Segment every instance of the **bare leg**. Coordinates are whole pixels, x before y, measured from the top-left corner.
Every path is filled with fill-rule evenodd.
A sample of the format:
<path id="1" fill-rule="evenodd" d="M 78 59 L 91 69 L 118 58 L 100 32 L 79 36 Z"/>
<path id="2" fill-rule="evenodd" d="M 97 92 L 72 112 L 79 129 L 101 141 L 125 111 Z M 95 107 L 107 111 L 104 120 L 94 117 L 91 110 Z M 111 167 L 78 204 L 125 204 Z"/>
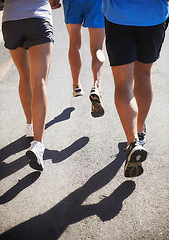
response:
<path id="1" fill-rule="evenodd" d="M 50 65 L 52 48 L 52 43 L 50 42 L 51 43 L 47 43 L 35 46 L 29 48 L 29 52 L 30 72 L 30 80 L 32 92 L 32 114 L 33 120 L 34 136 L 34 140 L 42 143 L 43 141 L 43 134 L 45 125 L 45 121 L 47 108 L 47 88 L 46 90 L 47 78 L 48 74 Z"/>
<path id="2" fill-rule="evenodd" d="M 15 50 L 9 50 L 10 53 L 15 65 L 16 66 L 19 73 L 20 78 L 19 87 L 19 92 L 20 98 L 24 112 L 26 117 L 27 123 L 29 123 L 29 125 L 32 121 L 31 106 L 31 94 L 30 81 L 29 70 L 28 51 L 23 48 L 18 48 Z"/>
<path id="3" fill-rule="evenodd" d="M 81 46 L 81 24 L 66 24 L 69 35 L 70 42 L 69 45 L 69 60 L 71 71 L 72 76 L 73 80 L 73 87 L 77 86 L 79 83 L 79 77 L 82 63 L 81 60 L 80 50 Z"/>
<path id="4" fill-rule="evenodd" d="M 113 75 L 114 75 L 115 87 L 115 102 L 118 113 L 122 123 L 122 125 L 126 135 L 128 145 L 136 138 L 138 138 L 137 131 L 137 119 L 138 109 L 136 101 L 133 92 L 133 81 L 134 63 L 133 63 L 125 65 L 112 67 Z"/>
<path id="5" fill-rule="evenodd" d="M 101 61 L 97 58 L 96 53 L 99 48 L 102 52 L 103 48 L 103 45 L 105 37 L 105 29 L 103 28 L 89 28 L 90 40 L 90 47 L 92 59 L 92 69 L 94 81 L 94 85 L 99 88 L 100 88 L 103 73 L 103 69 L 105 61 Z"/>
<path id="6" fill-rule="evenodd" d="M 152 64 L 144 64 L 140 62 L 136 61 L 135 63 L 134 70 L 134 78 L 135 82 L 134 89 L 134 94 L 137 102 L 138 110 L 138 115 L 137 126 L 138 132 L 144 131 L 143 130 L 145 121 L 148 114 L 151 103 L 152 102 L 153 94 L 152 84 L 150 74 L 151 76 L 151 70 Z"/>

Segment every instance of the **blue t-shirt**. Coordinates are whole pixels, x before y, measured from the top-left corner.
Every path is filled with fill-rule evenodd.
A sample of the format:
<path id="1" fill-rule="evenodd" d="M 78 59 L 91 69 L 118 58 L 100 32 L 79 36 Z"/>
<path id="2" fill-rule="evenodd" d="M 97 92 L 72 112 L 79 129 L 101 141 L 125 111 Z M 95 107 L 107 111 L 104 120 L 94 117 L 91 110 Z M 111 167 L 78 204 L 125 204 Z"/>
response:
<path id="1" fill-rule="evenodd" d="M 103 12 L 108 21 L 118 24 L 124 25 L 135 26 L 151 26 L 160 24 L 166 20 L 169 16 L 169 9 L 168 5 L 167 0 L 103 0 Z"/>

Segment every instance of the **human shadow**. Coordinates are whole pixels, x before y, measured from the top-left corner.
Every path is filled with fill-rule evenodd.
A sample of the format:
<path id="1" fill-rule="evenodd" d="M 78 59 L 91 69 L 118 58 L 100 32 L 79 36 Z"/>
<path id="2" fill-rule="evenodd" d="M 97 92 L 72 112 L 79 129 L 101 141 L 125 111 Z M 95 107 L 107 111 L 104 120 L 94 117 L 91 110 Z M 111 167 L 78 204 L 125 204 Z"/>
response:
<path id="1" fill-rule="evenodd" d="M 30 146 L 30 142 L 24 135 L 18 139 L 14 141 L 8 145 L 1 149 L 0 150 L 0 162 L 1 162 L 10 156 L 15 154 L 26 149 Z M 74 107 L 70 107 L 63 110 L 63 112 L 59 115 L 57 116 L 52 120 L 47 123 L 46 122 L 45 129 L 46 129 L 59 122 L 67 120 L 70 118 L 71 112 L 75 110 L 75 108 Z"/>
<path id="2" fill-rule="evenodd" d="M 52 126 L 52 125 L 62 121 L 68 120 L 70 118 L 71 114 L 75 109 L 74 107 L 71 107 L 67 108 L 64 110 L 63 111 L 60 115 L 57 116 L 53 119 L 47 123 L 46 123 L 45 127 L 45 131 L 48 127 Z"/>
<path id="3" fill-rule="evenodd" d="M 89 138 L 84 136 L 80 138 L 71 144 L 71 145 L 64 149 L 60 151 L 56 150 L 53 150 L 45 149 L 44 157 L 44 161 L 45 160 L 51 159 L 53 163 L 58 163 L 65 160 L 76 152 L 82 148 L 89 142 Z M 1 163 L 0 172 L 0 180 L 10 175 L 24 167 L 28 164 L 28 160 L 26 156 L 25 155 L 21 157 L 12 162 L 7 164 L 4 162 Z"/>
<path id="4" fill-rule="evenodd" d="M 37 171 L 35 172 L 33 172 L 29 174 L 20 180 L 19 179 L 18 183 L 14 186 L 1 196 L 0 197 L 0 204 L 2 204 L 6 203 L 10 201 L 14 198 L 23 190 L 28 187 L 36 181 L 39 177 L 41 173 Z"/>
<path id="5" fill-rule="evenodd" d="M 0 150 L 0 180 L 10 175 L 24 167 L 28 164 L 28 160 L 26 156 L 22 156 L 14 161 L 9 163 L 2 162 L 9 157 L 29 148 L 30 146 L 30 142 L 24 135 L 11 143 Z M 78 151 L 83 145 L 84 144 L 80 145 L 83 141 L 83 139 L 85 143 L 85 139 L 81 138 L 74 143 L 69 147 L 61 151 L 61 154 L 59 154 L 59 151 L 46 149 L 46 154 L 45 152 L 46 159 L 50 158 L 54 159 L 53 162 L 59 162 L 64 160 L 69 156 L 68 152 L 72 155 L 76 150 L 76 146 Z M 71 115 L 71 112 L 75 110 L 75 108 L 73 107 L 69 107 L 64 110 L 61 114 L 57 116 L 52 120 L 47 123 L 46 123 L 45 127 L 46 129 L 59 122 L 64 121 L 69 119 Z M 56 154 L 59 158 L 59 160 L 56 159 Z"/>
<path id="6" fill-rule="evenodd" d="M 0 150 L 0 162 L 1 162 L 9 157 L 30 147 L 30 142 L 25 138 L 27 137 L 23 136 L 18 139 L 14 141 L 8 145 L 1 149 Z"/>
<path id="7" fill-rule="evenodd" d="M 102 188 L 112 180 L 115 176 L 123 163 L 125 158 L 124 154 L 122 150 L 127 145 L 123 143 L 119 143 L 119 152 L 116 157 L 114 161 L 101 170 L 95 174 L 81 187 L 77 189 L 45 213 L 32 218 L 7 231 L 0 236 L 0 239 L 5 240 L 9 239 L 12 240 L 16 239 L 19 240 L 23 239 L 30 240 L 55 240 L 59 238 L 69 225 L 76 223 L 90 216 L 96 215 L 103 221 L 107 221 L 114 218 L 121 210 L 123 205 L 123 201 L 132 194 L 135 188 L 135 183 L 128 180 L 124 182 L 117 188 L 108 197 L 104 197 L 99 203 L 93 204 L 83 205 L 83 204 L 87 197 L 98 190 Z"/>
<path id="8" fill-rule="evenodd" d="M 53 163 L 58 163 L 66 159 L 72 155 L 74 153 L 81 149 L 86 145 L 88 144 L 89 140 L 89 138 L 84 136 L 85 137 L 82 137 L 77 140 L 71 144 L 71 145 L 64 149 L 60 151 L 56 150 L 45 149 L 44 158 L 44 160 L 51 159 Z"/>

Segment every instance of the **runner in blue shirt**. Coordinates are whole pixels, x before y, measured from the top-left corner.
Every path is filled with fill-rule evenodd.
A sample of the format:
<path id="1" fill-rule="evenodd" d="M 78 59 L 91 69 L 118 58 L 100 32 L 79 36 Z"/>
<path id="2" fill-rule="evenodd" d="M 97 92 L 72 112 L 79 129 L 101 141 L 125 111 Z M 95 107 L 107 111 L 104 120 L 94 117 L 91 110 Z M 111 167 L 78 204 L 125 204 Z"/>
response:
<path id="1" fill-rule="evenodd" d="M 143 173 L 142 162 L 147 158 L 147 151 L 143 146 L 146 140 L 146 127 L 145 122 L 152 100 L 153 94 L 151 78 L 151 68 L 153 64 L 159 57 L 161 48 L 165 35 L 165 31 L 167 27 L 167 20 L 169 16 L 168 5 L 167 0 L 139 0 L 135 1 L 131 0 L 103 0 L 103 10 L 106 20 L 105 26 L 106 36 L 106 47 L 115 82 L 115 102 L 118 113 L 127 138 L 126 161 L 124 171 L 125 177 L 133 177 L 141 175 Z M 134 81 L 134 89 L 133 86 L 133 79 Z"/>

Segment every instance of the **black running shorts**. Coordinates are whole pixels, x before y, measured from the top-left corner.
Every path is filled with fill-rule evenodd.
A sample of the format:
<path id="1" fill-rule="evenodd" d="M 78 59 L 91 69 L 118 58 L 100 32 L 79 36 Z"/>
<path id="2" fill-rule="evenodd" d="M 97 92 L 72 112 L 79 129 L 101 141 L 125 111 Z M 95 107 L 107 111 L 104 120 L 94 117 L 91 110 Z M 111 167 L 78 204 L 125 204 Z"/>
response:
<path id="1" fill-rule="evenodd" d="M 53 29 L 50 23 L 47 21 L 41 18 L 30 18 L 26 19 L 10 21 L 3 22 L 2 26 L 2 30 L 5 44 L 4 44 L 6 48 L 13 50 L 17 48 L 18 47 L 22 47 L 26 49 L 33 46 L 46 43 L 49 42 L 54 42 Z"/>
<path id="2" fill-rule="evenodd" d="M 166 22 L 158 25 L 145 27 L 139 26 L 128 26 L 116 24 L 109 22 L 106 18 L 105 24 L 106 24 L 105 28 L 106 34 L 106 47 L 110 63 L 110 66 L 115 66 L 127 64 L 133 62 L 137 60 L 143 63 L 152 63 L 156 61 L 159 57 L 160 52 L 162 45 L 165 36 Z"/>

